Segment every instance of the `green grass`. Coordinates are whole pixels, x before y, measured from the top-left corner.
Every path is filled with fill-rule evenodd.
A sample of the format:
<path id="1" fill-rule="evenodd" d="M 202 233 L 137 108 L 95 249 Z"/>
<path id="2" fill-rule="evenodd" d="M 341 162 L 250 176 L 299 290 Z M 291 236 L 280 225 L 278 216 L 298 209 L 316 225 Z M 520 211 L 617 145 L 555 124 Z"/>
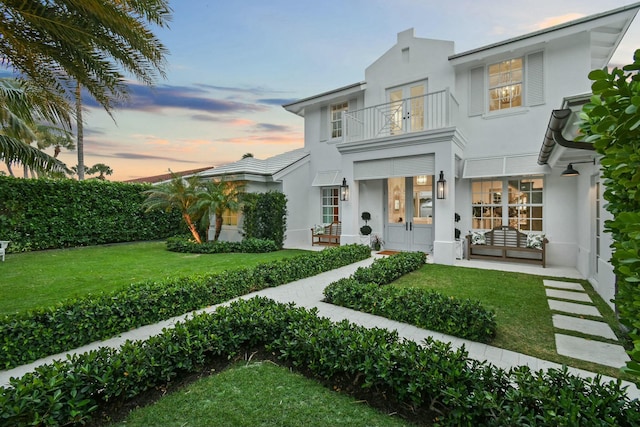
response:
<path id="1" fill-rule="evenodd" d="M 142 242 L 23 253 L 17 254 L 8 254 L 4 263 L 0 261 L 0 275 L 2 282 L 0 289 L 0 315 L 5 315 L 41 307 L 48 307 L 68 298 L 79 297 L 92 293 L 110 292 L 133 283 L 149 280 L 158 280 L 170 276 L 180 276 L 198 273 L 221 272 L 226 270 L 245 267 L 297 255 L 305 252 L 298 250 L 285 250 L 263 254 L 187 254 L 166 251 L 164 242 Z"/>
<path id="2" fill-rule="evenodd" d="M 559 279 L 520 273 L 458 267 L 430 264 L 397 280 L 394 285 L 400 287 L 415 287 L 434 290 L 449 296 L 478 300 L 487 308 L 496 312 L 497 335 L 490 345 L 511 350 L 547 360 L 619 378 L 629 379 L 617 369 L 558 355 L 556 351 L 552 313 L 548 305 L 543 283 L 543 279 Z M 588 282 L 570 279 L 563 280 L 581 283 L 613 330 L 619 334 L 619 328 L 612 310 L 593 289 Z M 570 335 L 580 336 L 579 332 L 561 331 Z"/>
<path id="3" fill-rule="evenodd" d="M 270 362 L 237 364 L 218 374 L 207 377 L 162 398 L 153 405 L 133 411 L 125 421 L 116 426 L 201 426 L 211 427 L 242 426 L 354 426 L 410 426 L 399 418 L 384 414 L 348 396 L 331 391 L 318 383 Z"/>

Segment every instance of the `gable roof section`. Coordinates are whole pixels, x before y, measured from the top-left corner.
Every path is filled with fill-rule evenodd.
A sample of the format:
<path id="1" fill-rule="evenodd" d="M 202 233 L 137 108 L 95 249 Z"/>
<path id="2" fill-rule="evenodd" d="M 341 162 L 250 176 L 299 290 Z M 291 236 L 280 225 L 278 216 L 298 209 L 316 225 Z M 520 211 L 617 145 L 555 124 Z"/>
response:
<path id="1" fill-rule="evenodd" d="M 264 182 L 277 180 L 291 167 L 308 160 L 309 152 L 303 148 L 300 148 L 265 159 L 259 159 L 252 157 L 247 157 L 235 162 L 220 166 L 200 173 L 199 176 L 204 178 L 213 177 L 230 176 L 234 180 L 239 180 L 260 181 Z"/>
<path id="2" fill-rule="evenodd" d="M 530 47 L 540 44 L 540 46 L 551 40 L 576 34 L 582 32 L 591 32 L 591 68 L 595 69 L 606 66 L 634 18 L 640 8 L 640 2 L 571 21 L 475 49 L 452 55 L 448 58 L 453 65 L 459 65 L 476 61 L 481 61 L 490 56 L 504 52 L 513 51 L 522 48 Z"/>

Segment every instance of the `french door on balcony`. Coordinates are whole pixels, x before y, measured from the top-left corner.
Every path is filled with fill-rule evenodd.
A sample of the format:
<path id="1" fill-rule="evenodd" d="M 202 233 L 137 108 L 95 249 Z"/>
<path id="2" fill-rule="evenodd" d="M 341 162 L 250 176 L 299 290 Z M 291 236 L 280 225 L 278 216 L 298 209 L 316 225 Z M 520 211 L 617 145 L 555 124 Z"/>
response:
<path id="1" fill-rule="evenodd" d="M 388 178 L 386 189 L 386 202 L 385 248 L 391 250 L 432 252 L 434 235 L 433 230 L 433 175 L 421 175 L 421 176 Z"/>
<path id="2" fill-rule="evenodd" d="M 426 82 L 420 82 L 394 88 L 387 90 L 388 103 L 389 107 L 388 121 L 389 131 L 391 135 L 396 135 L 411 132 L 420 131 L 425 129 L 425 106 Z"/>

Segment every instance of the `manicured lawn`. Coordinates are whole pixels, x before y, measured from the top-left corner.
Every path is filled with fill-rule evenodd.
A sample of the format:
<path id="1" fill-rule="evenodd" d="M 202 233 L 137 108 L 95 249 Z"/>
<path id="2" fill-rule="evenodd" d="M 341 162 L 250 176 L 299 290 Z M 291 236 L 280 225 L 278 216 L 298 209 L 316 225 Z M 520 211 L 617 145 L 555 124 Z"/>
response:
<path id="1" fill-rule="evenodd" d="M 545 277 L 519 273 L 448 266 L 431 264 L 426 265 L 419 270 L 406 275 L 393 283 L 397 287 L 416 287 L 435 290 L 446 295 L 477 300 L 496 313 L 497 327 L 497 335 L 490 345 L 515 351 L 536 357 L 612 376 L 624 378 L 617 369 L 604 367 L 600 365 L 569 358 L 556 354 L 552 313 L 548 305 L 543 283 Z M 586 281 L 579 281 L 583 286 L 614 331 L 617 331 L 614 313 Z M 562 332 L 580 337 L 580 333 Z M 578 281 L 572 279 L 566 281 Z"/>
<path id="2" fill-rule="evenodd" d="M 270 362 L 237 364 L 217 375 L 212 375 L 164 397 L 152 405 L 132 412 L 126 421 L 115 425 L 122 426 L 205 426 L 209 427 L 244 426 L 401 426 L 410 425 L 397 418 L 382 413 L 348 396 L 331 391 L 318 383 Z"/>
<path id="3" fill-rule="evenodd" d="M 91 293 L 110 292 L 132 283 L 150 280 L 156 280 L 171 276 L 180 276 L 198 273 L 220 272 L 231 269 L 250 266 L 303 253 L 299 250 L 286 250 L 263 254 L 185 254 L 166 251 L 164 242 L 143 242 L 13 254 L 8 254 L 4 263 L 0 262 L 0 315 L 10 314 L 34 308 L 51 306 L 67 298 L 78 297 Z"/>

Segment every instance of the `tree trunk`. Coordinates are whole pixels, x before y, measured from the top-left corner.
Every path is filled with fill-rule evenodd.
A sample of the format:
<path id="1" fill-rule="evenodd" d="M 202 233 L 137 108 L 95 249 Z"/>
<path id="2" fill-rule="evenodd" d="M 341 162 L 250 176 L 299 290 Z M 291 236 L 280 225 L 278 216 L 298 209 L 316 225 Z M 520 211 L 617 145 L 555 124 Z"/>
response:
<path id="1" fill-rule="evenodd" d="M 76 85 L 76 98 L 77 142 L 77 146 L 78 164 L 77 166 L 78 180 L 84 180 L 84 161 L 83 138 L 83 127 L 82 110 L 81 91 L 81 87 L 78 82 Z"/>
<path id="2" fill-rule="evenodd" d="M 201 238 L 194 223 L 192 222 L 191 218 L 187 213 L 183 214 L 183 218 L 188 226 L 188 227 L 194 238 L 198 244 L 201 244 L 202 242 Z"/>
<path id="3" fill-rule="evenodd" d="M 223 219 L 221 215 L 216 215 L 215 220 L 215 228 L 214 243 L 216 240 L 217 242 L 220 235 L 222 226 L 223 224 Z"/>

